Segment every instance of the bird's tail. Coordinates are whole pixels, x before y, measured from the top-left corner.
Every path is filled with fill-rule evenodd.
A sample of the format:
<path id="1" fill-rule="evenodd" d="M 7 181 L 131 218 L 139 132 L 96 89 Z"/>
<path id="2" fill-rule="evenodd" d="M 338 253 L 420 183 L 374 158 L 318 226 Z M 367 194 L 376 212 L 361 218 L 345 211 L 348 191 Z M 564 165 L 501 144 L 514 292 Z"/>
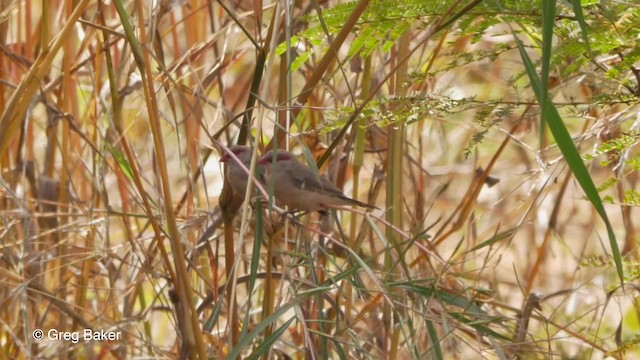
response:
<path id="1" fill-rule="evenodd" d="M 355 205 L 366 208 L 379 210 L 380 209 L 375 206 L 371 205 L 370 204 L 359 201 L 345 196 L 341 196 L 341 198 Z"/>

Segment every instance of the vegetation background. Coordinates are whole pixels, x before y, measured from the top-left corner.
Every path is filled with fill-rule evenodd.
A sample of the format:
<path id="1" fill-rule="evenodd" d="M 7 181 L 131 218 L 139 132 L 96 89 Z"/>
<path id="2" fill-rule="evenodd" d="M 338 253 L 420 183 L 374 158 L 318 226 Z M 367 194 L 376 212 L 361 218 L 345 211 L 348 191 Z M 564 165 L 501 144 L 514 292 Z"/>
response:
<path id="1" fill-rule="evenodd" d="M 3 358 L 125 359 L 130 358 L 396 359 L 547 358 L 640 358 L 638 259 L 640 42 L 640 4 L 634 1 L 514 1 L 508 0 L 384 1 L 283 1 L 0 0 L 0 352 Z M 369 212 L 336 211 L 332 225 L 313 214 L 288 216 L 260 202 L 231 195 L 218 160 L 224 147 L 238 142 L 255 144 L 259 154 L 274 146 L 289 146 L 352 196 L 380 208 Z M 87 329 L 121 332 L 118 341 L 36 341 L 32 335 L 35 329 L 75 332 Z"/>

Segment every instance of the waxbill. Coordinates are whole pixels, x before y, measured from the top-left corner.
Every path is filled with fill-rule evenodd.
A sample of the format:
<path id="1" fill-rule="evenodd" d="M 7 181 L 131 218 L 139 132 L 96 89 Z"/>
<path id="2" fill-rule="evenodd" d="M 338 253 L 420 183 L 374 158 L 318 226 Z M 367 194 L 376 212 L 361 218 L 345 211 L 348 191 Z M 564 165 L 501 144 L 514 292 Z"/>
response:
<path id="1" fill-rule="evenodd" d="M 250 147 L 242 145 L 236 145 L 229 148 L 229 149 L 242 163 L 247 169 L 247 170 L 243 169 L 227 152 L 222 156 L 219 161 L 225 163 L 225 177 L 235 194 L 241 197 L 245 196 L 247 186 L 249 177 L 247 172 L 250 167 L 252 152 Z M 257 167 L 258 179 L 262 183 L 264 179 L 264 170 L 261 165 Z"/>
<path id="2" fill-rule="evenodd" d="M 375 208 L 374 206 L 346 197 L 341 190 L 326 178 L 318 176 L 308 167 L 298 161 L 292 153 L 280 150 L 276 152 L 272 150 L 259 159 L 258 163 L 266 168 L 267 175 L 266 179 L 267 183 L 274 182 L 274 197 L 281 204 L 297 210 L 326 212 L 326 208 L 333 208 L 337 206 L 354 205 L 369 208 Z"/>

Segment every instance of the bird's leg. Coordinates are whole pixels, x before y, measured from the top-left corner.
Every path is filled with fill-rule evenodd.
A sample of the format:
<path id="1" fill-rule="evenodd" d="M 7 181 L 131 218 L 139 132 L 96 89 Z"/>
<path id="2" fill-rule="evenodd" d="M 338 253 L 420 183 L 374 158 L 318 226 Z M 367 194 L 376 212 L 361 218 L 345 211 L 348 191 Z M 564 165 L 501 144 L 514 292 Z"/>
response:
<path id="1" fill-rule="evenodd" d="M 300 221 L 299 222 L 299 217 L 305 215 L 304 213 L 296 214 L 299 212 L 296 210 L 290 210 L 285 212 L 284 211 L 283 215 L 285 218 L 289 218 L 292 223 L 299 226 L 300 225 L 302 225 Z"/>

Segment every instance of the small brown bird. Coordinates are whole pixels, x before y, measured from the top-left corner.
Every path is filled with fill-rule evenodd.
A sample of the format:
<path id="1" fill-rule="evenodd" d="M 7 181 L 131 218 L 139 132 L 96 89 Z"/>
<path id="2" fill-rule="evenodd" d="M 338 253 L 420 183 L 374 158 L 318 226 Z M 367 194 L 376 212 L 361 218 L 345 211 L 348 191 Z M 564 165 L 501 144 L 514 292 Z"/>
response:
<path id="1" fill-rule="evenodd" d="M 248 183 L 249 178 L 247 172 L 226 152 L 220 159 L 219 161 L 225 163 L 225 177 L 234 193 L 239 196 L 244 197 Z M 229 148 L 229 149 L 242 163 L 248 170 L 250 166 L 252 152 L 250 147 L 242 145 L 236 145 Z M 260 165 L 257 166 L 258 179 L 260 182 L 264 182 L 264 168 Z"/>
<path id="2" fill-rule="evenodd" d="M 328 208 L 347 205 L 355 205 L 368 208 L 375 208 L 374 206 L 346 197 L 339 188 L 324 177 L 320 177 L 304 164 L 300 163 L 292 153 L 284 151 L 276 151 L 272 150 L 259 159 L 258 163 L 264 166 L 267 174 L 266 183 L 274 182 L 274 196 L 278 202 L 292 209 L 323 212 Z"/>

